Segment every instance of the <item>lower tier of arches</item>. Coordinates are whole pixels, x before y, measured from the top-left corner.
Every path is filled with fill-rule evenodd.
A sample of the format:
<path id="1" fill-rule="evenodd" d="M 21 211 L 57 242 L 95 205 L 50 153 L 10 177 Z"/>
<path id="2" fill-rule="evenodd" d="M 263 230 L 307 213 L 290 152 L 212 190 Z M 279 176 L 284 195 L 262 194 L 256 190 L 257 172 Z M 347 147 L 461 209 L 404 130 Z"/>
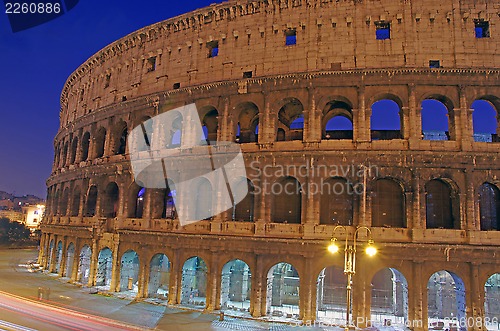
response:
<path id="1" fill-rule="evenodd" d="M 296 323 L 323 323 L 345 325 L 347 278 L 343 271 L 344 254 L 332 254 L 327 251 L 328 241 L 193 235 L 162 235 L 133 232 L 115 233 L 98 233 L 82 229 L 71 229 L 59 227 L 46 227 L 43 231 L 39 257 L 39 261 L 43 268 L 84 286 L 97 286 L 100 290 L 125 293 L 138 298 L 150 298 L 170 304 L 215 311 L 219 310 L 238 315 L 286 320 Z M 476 330 L 497 329 L 500 318 L 500 268 L 493 257 L 500 253 L 500 248 L 493 246 L 404 244 L 378 243 L 379 254 L 368 258 L 359 247 L 357 257 L 357 268 L 352 285 L 352 321 L 359 327 L 370 325 L 404 325 L 413 330 L 444 329 Z M 366 238 L 360 238 L 358 245 L 366 245 Z"/>

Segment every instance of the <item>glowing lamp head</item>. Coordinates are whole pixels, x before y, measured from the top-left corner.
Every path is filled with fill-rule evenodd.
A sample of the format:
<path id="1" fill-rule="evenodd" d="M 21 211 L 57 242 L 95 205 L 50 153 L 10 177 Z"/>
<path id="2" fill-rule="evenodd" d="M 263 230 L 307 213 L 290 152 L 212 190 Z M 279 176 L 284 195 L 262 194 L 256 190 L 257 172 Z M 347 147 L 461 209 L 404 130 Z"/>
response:
<path id="1" fill-rule="evenodd" d="M 366 254 L 371 257 L 376 255 L 377 253 L 377 249 L 374 245 L 374 244 L 373 240 L 369 240 L 368 243 L 368 244 L 365 250 Z"/>
<path id="2" fill-rule="evenodd" d="M 328 251 L 333 254 L 337 253 L 339 251 L 339 247 L 337 243 L 337 239 L 335 238 L 334 237 L 331 241 L 330 245 L 328 247 Z"/>

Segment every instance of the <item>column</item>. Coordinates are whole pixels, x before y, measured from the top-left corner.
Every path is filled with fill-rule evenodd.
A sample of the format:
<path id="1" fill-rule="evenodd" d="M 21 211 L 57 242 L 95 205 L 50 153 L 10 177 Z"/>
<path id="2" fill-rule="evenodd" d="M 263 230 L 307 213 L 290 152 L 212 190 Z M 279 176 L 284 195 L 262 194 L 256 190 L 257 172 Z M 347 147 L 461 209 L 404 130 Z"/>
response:
<path id="1" fill-rule="evenodd" d="M 358 123 L 357 129 L 355 126 L 355 136 L 357 136 L 357 142 L 371 142 L 370 121 L 370 110 L 366 109 L 365 98 L 365 91 L 363 86 L 358 88 L 358 110 L 352 112 L 358 114 L 357 125 Z"/>
<path id="2" fill-rule="evenodd" d="M 255 270 L 252 270 L 251 301 L 253 304 L 252 308 L 250 312 L 253 317 L 260 317 L 265 315 L 266 304 L 265 300 L 266 282 L 265 276 L 263 272 L 263 261 L 261 255 L 256 256 Z"/>
<path id="3" fill-rule="evenodd" d="M 310 321 L 312 322 L 316 320 L 316 280 L 311 273 L 303 272 L 300 276 L 300 317 L 306 324 Z M 305 261 L 305 270 L 312 270 L 312 259 L 308 257 Z"/>
<path id="4" fill-rule="evenodd" d="M 62 247 L 61 260 L 59 263 L 60 265 L 58 274 L 61 278 L 62 277 L 65 275 L 66 271 L 67 253 L 67 244 L 68 240 L 67 236 L 64 236 L 62 240 Z"/>
<path id="5" fill-rule="evenodd" d="M 99 255 L 98 248 L 98 240 L 97 238 L 93 238 L 92 243 L 92 254 L 90 267 L 89 280 L 88 286 L 95 286 L 96 282 L 96 278 L 98 262 L 98 253 Z"/>
<path id="6" fill-rule="evenodd" d="M 409 101 L 408 108 L 409 108 L 408 115 L 409 119 L 408 128 L 405 128 L 405 131 L 409 131 L 409 149 L 417 149 L 419 142 L 422 138 L 421 108 L 417 105 L 415 89 L 415 84 L 408 84 L 408 97 Z"/>
<path id="7" fill-rule="evenodd" d="M 467 303 L 466 307 L 470 307 L 466 312 L 467 322 L 471 316 L 474 322 L 467 325 L 470 329 L 476 331 L 480 331 L 485 329 L 483 322 L 485 317 L 484 306 L 485 295 L 484 288 L 481 284 L 479 280 L 479 268 L 480 266 L 478 262 L 473 262 L 469 264 L 470 268 L 470 293 L 466 293 L 466 300 L 469 299 Z M 471 324 L 473 324 L 472 328 L 470 328 Z"/>
<path id="8" fill-rule="evenodd" d="M 112 256 L 113 256 L 112 267 L 112 276 L 110 284 L 110 292 L 119 292 L 120 284 L 120 261 L 121 263 L 119 256 L 119 239 L 115 239 L 113 247 Z"/>
<path id="9" fill-rule="evenodd" d="M 147 279 L 149 267 L 148 269 L 148 262 L 143 258 L 147 255 L 145 251 L 143 251 L 139 260 L 140 262 L 140 266 L 138 280 L 138 289 L 137 298 L 143 298 L 147 297 Z"/>
<path id="10" fill-rule="evenodd" d="M 81 242 L 80 238 L 76 238 L 75 243 L 75 251 L 73 256 L 73 260 L 71 274 L 71 282 L 76 282 L 78 277 L 79 258 L 81 249 Z"/>
<path id="11" fill-rule="evenodd" d="M 171 305 L 180 304 L 180 285 L 182 277 L 182 267 L 181 263 L 182 263 L 180 254 L 179 250 L 175 250 L 172 256 L 170 277 L 169 281 L 169 285 L 168 304 Z"/>
<path id="12" fill-rule="evenodd" d="M 413 261 L 413 272 L 411 276 L 411 281 L 409 284 L 409 289 L 408 293 L 409 297 L 409 309 L 408 316 L 409 320 L 413 326 L 412 330 L 419 331 L 427 330 L 428 323 L 427 318 L 427 289 L 425 284 L 426 280 L 423 279 L 423 261 Z"/>
<path id="13" fill-rule="evenodd" d="M 455 119 L 459 118 L 460 123 L 456 123 L 456 127 L 460 126 L 460 131 L 461 137 L 457 135 L 457 142 L 459 138 L 460 140 L 462 149 L 466 151 L 472 151 L 473 135 L 472 114 L 473 110 L 468 108 L 468 104 L 466 95 L 465 86 L 461 85 L 458 87 L 459 91 L 460 104 L 459 107 L 461 108 L 454 110 L 459 112 L 459 116 L 455 115 Z"/>
<path id="14" fill-rule="evenodd" d="M 220 307 L 220 298 L 217 297 L 217 292 L 220 282 L 219 271 L 218 260 L 212 256 L 211 258 L 212 262 L 209 270 L 208 277 L 206 303 L 206 310 L 209 312 L 213 311 L 219 305 Z"/>

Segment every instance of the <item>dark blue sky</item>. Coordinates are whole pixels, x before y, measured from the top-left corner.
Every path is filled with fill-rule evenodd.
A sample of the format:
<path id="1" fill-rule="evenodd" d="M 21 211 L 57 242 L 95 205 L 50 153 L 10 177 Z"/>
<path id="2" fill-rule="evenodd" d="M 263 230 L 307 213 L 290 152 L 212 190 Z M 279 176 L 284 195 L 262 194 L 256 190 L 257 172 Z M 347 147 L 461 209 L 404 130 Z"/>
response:
<path id="1" fill-rule="evenodd" d="M 59 126 L 59 99 L 62 88 L 67 78 L 79 65 L 106 45 L 127 34 L 150 24 L 208 5 L 216 0 L 167 1 L 163 0 L 129 1 L 107 0 L 82 0 L 75 8 L 57 19 L 34 28 L 12 34 L 6 14 L 2 11 L 0 15 L 0 101 L 1 119 L 0 142 L 0 190 L 17 193 L 17 195 L 32 194 L 45 198 L 45 181 L 50 174 L 53 158 L 53 139 Z M 487 132 L 495 129 L 482 129 L 478 132 Z"/>
<path id="2" fill-rule="evenodd" d="M 161 0 L 131 1 L 105 0 L 82 0 L 75 8 L 57 19 L 34 28 L 13 34 L 3 9 L 0 15 L 0 108 L 1 114 L 0 147 L 0 190 L 14 192 L 18 195 L 33 194 L 45 197 L 45 182 L 51 171 L 53 156 L 53 139 L 59 126 L 59 101 L 61 90 L 68 76 L 84 61 L 105 46 L 123 36 L 147 25 L 199 8 L 209 5 L 215 0 L 167 1 Z"/>

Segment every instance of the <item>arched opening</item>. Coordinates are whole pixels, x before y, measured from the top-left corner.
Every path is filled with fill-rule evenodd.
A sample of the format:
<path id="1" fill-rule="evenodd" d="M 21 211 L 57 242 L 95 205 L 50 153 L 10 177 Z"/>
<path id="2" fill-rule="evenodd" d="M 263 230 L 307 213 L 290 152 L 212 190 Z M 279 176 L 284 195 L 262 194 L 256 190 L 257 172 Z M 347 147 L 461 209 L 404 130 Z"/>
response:
<path id="1" fill-rule="evenodd" d="M 55 193 L 53 197 L 52 206 L 52 215 L 58 215 L 59 213 L 59 203 L 61 192 L 60 194 L 60 189 L 56 189 L 58 190 L 55 190 Z"/>
<path id="2" fill-rule="evenodd" d="M 193 183 L 192 192 L 196 192 L 196 196 L 191 200 L 191 206 L 190 210 L 193 220 L 202 220 L 211 218 L 213 216 L 212 212 L 213 208 L 212 203 L 213 192 L 211 183 L 205 178 L 200 178 Z"/>
<path id="3" fill-rule="evenodd" d="M 138 287 L 139 269 L 140 267 L 138 254 L 134 250 L 129 250 L 123 254 L 121 258 L 120 275 L 120 292 L 129 292 L 134 294 L 138 293 Z"/>
<path id="4" fill-rule="evenodd" d="M 185 262 L 182 269 L 181 299 L 181 304 L 191 306 L 204 308 L 206 305 L 206 299 L 207 277 L 208 268 L 204 260 L 199 257 L 192 257 Z"/>
<path id="5" fill-rule="evenodd" d="M 484 286 L 485 296 L 484 308 L 485 314 L 485 319 L 486 325 L 488 330 L 493 330 L 494 328 L 498 328 L 498 322 L 500 319 L 500 273 L 497 273 L 489 277 Z M 495 324 L 494 321 L 498 321 Z"/>
<path id="6" fill-rule="evenodd" d="M 218 120 L 219 115 L 217 110 L 213 107 L 209 107 L 201 110 L 205 114 L 202 118 L 202 126 L 204 127 L 205 139 L 210 142 L 217 142 Z"/>
<path id="7" fill-rule="evenodd" d="M 176 197 L 176 191 L 174 186 L 170 183 L 169 183 L 168 187 L 164 190 L 163 199 L 162 219 L 176 219 L 177 217 L 176 209 L 175 205 Z"/>
<path id="8" fill-rule="evenodd" d="M 454 122 L 453 115 L 453 107 L 449 101 L 444 98 L 437 97 L 433 98 L 432 97 L 422 102 L 421 116 L 422 128 L 422 136 L 424 140 L 454 140 L 453 129 Z"/>
<path id="9" fill-rule="evenodd" d="M 61 265 L 63 258 L 63 245 L 62 241 L 59 241 L 57 247 L 56 255 L 55 272 L 58 273 L 60 272 Z"/>
<path id="10" fill-rule="evenodd" d="M 500 230 L 500 191 L 495 185 L 488 183 L 484 183 L 479 189 L 479 202 L 480 224 L 481 230 L 485 231 L 492 230 Z"/>
<path id="11" fill-rule="evenodd" d="M 122 124 L 124 127 L 117 131 L 117 135 L 115 143 L 115 155 L 124 155 L 126 152 L 127 143 L 128 131 L 126 124 Z"/>
<path id="12" fill-rule="evenodd" d="M 81 161 L 85 161 L 88 159 L 89 155 L 90 138 L 90 134 L 89 132 L 85 132 L 82 138 L 81 147 Z"/>
<path id="13" fill-rule="evenodd" d="M 336 266 L 331 266 L 322 270 L 318 276 L 317 285 L 317 316 L 318 320 L 331 322 L 333 324 L 345 325 L 346 313 L 347 309 L 346 308 L 346 294 L 347 278 L 343 271 L 343 268 Z"/>
<path id="14" fill-rule="evenodd" d="M 442 270 L 433 274 L 430 278 L 427 286 L 428 308 L 428 318 L 429 326 L 436 327 L 441 327 L 445 326 L 451 330 L 453 328 L 462 330 L 466 330 L 465 326 L 458 322 L 465 320 L 466 316 L 465 286 L 461 278 L 452 272 Z"/>
<path id="15" fill-rule="evenodd" d="M 238 115 L 238 131 L 236 137 L 236 141 L 240 143 L 244 143 L 257 142 L 258 138 L 258 133 L 256 132 L 259 122 L 259 109 L 254 103 L 246 102 L 241 104 L 236 107 L 236 113 L 240 115 Z"/>
<path id="16" fill-rule="evenodd" d="M 299 318 L 299 300 L 300 280 L 298 272 L 291 264 L 285 263 L 279 263 L 271 267 L 268 272 L 267 279 L 266 310 L 266 315 L 274 317 Z"/>
<path id="17" fill-rule="evenodd" d="M 75 254 L 75 247 L 74 243 L 70 243 L 68 247 L 67 246 L 66 258 L 65 273 L 65 277 L 70 278 L 71 278 L 72 274 L 74 260 Z"/>
<path id="18" fill-rule="evenodd" d="M 154 135 L 154 131 L 153 127 L 154 121 L 149 116 L 145 116 L 140 119 L 138 126 L 142 128 L 139 130 L 134 129 L 131 133 L 131 138 L 133 139 L 133 143 L 131 142 L 129 147 L 130 153 L 148 151 L 153 143 Z"/>
<path id="19" fill-rule="evenodd" d="M 474 137 L 474 141 L 479 142 L 500 142 L 497 132 L 499 124 L 498 125 L 499 119 L 498 121 L 499 116 L 493 104 L 486 100 L 475 100 L 472 105 L 472 109 L 474 110 L 472 114 Z"/>
<path id="20" fill-rule="evenodd" d="M 272 222 L 280 223 L 301 224 L 301 213 L 302 193 L 301 186 L 297 179 L 291 177 L 287 177 L 280 182 L 279 185 L 273 185 L 273 189 L 274 201 Z"/>
<path id="21" fill-rule="evenodd" d="M 89 283 L 90 269 L 91 264 L 92 252 L 91 248 L 87 245 L 85 245 L 81 250 L 80 252 L 79 259 L 78 271 L 77 280 L 79 283 L 84 284 L 84 285 Z"/>
<path id="22" fill-rule="evenodd" d="M 62 216 L 66 216 L 67 214 L 68 205 L 69 201 L 69 189 L 67 188 L 65 188 L 63 192 L 63 194 L 59 202 L 59 214 Z"/>
<path id="23" fill-rule="evenodd" d="M 425 186 L 426 192 L 426 225 L 428 229 L 437 229 L 435 228 L 450 229 L 459 228 L 459 223 L 455 221 L 453 210 L 453 200 L 451 187 L 445 182 L 439 179 L 430 180 Z"/>
<path id="24" fill-rule="evenodd" d="M 352 225 L 353 221 L 353 204 L 354 198 L 352 185 L 344 178 L 331 178 L 322 184 L 320 206 L 320 224 L 329 224 Z"/>
<path id="25" fill-rule="evenodd" d="M 54 250 L 54 239 L 51 239 L 49 244 L 49 248 L 48 250 L 49 254 L 48 255 L 48 259 L 46 269 L 50 269 L 52 262 L 52 258 Z"/>
<path id="26" fill-rule="evenodd" d="M 72 197 L 72 202 L 71 206 L 70 215 L 74 217 L 79 215 L 80 211 L 80 203 L 81 195 L 80 188 L 78 187 L 76 187 L 73 192 Z"/>
<path id="27" fill-rule="evenodd" d="M 142 218 L 143 216 L 145 199 L 145 195 L 146 189 L 141 187 L 137 193 L 135 201 L 135 210 L 134 217 L 137 218 Z"/>
<path id="28" fill-rule="evenodd" d="M 406 227 L 405 216 L 405 199 L 403 190 L 400 184 L 391 179 L 378 179 L 375 183 L 372 195 L 372 226 L 379 227 L 391 227 L 402 228 Z"/>
<path id="29" fill-rule="evenodd" d="M 304 121 L 303 112 L 304 108 L 302 104 L 298 99 L 294 98 L 287 98 L 280 103 L 284 105 L 280 109 L 278 113 L 277 141 L 281 141 L 302 140 L 303 138 Z"/>
<path id="30" fill-rule="evenodd" d="M 408 284 L 406 279 L 403 274 L 396 269 L 390 268 L 385 268 L 376 273 L 372 279 L 371 286 L 372 291 L 371 296 L 371 320 L 381 326 L 405 327 L 408 319 Z"/>
<path id="31" fill-rule="evenodd" d="M 403 138 L 402 129 L 403 118 L 402 118 L 400 106 L 394 101 L 389 99 L 386 99 L 375 102 L 372 106 L 372 112 L 370 121 L 371 129 L 371 140 L 384 140 L 401 139 Z"/>
<path id="32" fill-rule="evenodd" d="M 348 103 L 341 101 L 330 101 L 325 107 L 323 111 L 322 139 L 327 140 L 331 139 L 335 140 L 348 139 L 353 139 L 353 122 L 352 107 Z"/>
<path id="33" fill-rule="evenodd" d="M 250 180 L 245 178 L 241 180 L 236 184 L 232 190 L 232 193 L 235 198 L 240 198 L 243 196 L 245 197 L 230 210 L 232 219 L 234 221 L 253 221 L 254 213 L 254 187 Z"/>
<path id="34" fill-rule="evenodd" d="M 221 283 L 221 311 L 227 311 L 225 310 L 243 312 L 247 315 L 249 313 L 251 292 L 251 274 L 249 266 L 243 261 L 236 259 L 225 264 L 222 270 Z"/>
<path id="35" fill-rule="evenodd" d="M 89 190 L 87 195 L 87 199 L 85 207 L 85 214 L 84 212 L 85 217 L 91 217 L 95 216 L 96 212 L 96 207 L 98 191 L 96 186 L 92 185 Z"/>
<path id="36" fill-rule="evenodd" d="M 148 287 L 148 296 L 165 300 L 168 300 L 169 288 L 169 284 L 171 268 L 171 264 L 168 258 L 165 254 L 156 254 L 151 260 L 150 265 L 150 269 Z"/>
<path id="37" fill-rule="evenodd" d="M 104 193 L 102 208 L 102 217 L 113 218 L 117 216 L 119 204 L 119 188 L 115 182 L 110 182 L 107 186 Z"/>
<path id="38" fill-rule="evenodd" d="M 159 123 L 162 139 L 166 148 L 175 148 L 180 146 L 182 137 L 183 122 L 183 118 L 181 113 L 175 110 L 169 112 L 164 115 L 167 121 L 163 121 Z"/>
<path id="39" fill-rule="evenodd" d="M 78 138 L 76 137 L 74 138 L 73 138 L 71 150 L 70 157 L 70 164 L 74 164 L 76 160 L 76 156 L 78 148 Z"/>
<path id="40" fill-rule="evenodd" d="M 66 166 L 68 151 L 69 147 L 68 146 L 68 142 L 66 142 L 63 147 L 63 148 L 60 160 L 60 167 L 62 168 Z"/>
<path id="41" fill-rule="evenodd" d="M 112 273 L 112 267 L 113 263 L 112 252 L 108 247 L 102 249 L 99 253 L 98 257 L 98 261 L 96 277 L 96 286 L 101 286 L 108 290 L 111 283 Z"/>
<path id="42" fill-rule="evenodd" d="M 95 140 L 95 157 L 98 158 L 103 157 L 104 155 L 105 150 L 106 130 L 105 128 L 101 127 L 97 132 Z"/>

